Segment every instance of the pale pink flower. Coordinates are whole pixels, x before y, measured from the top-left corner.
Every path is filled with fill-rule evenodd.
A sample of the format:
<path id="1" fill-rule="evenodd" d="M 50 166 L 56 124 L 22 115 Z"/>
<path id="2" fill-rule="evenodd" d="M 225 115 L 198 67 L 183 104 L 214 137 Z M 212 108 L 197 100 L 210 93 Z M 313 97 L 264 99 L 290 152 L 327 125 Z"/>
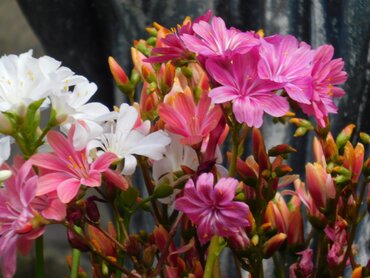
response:
<path id="1" fill-rule="evenodd" d="M 245 203 L 234 201 L 236 187 L 238 186 L 238 180 L 231 178 L 221 178 L 214 187 L 214 176 L 210 173 L 204 173 L 196 180 L 196 186 L 191 178 L 186 184 L 184 191 L 184 196 L 176 200 L 175 206 L 177 210 L 184 212 L 194 224 L 198 225 L 197 230 L 199 241 L 204 244 L 209 241 L 213 235 L 218 235 L 224 237 L 229 237 L 239 232 L 239 228 L 243 228 L 250 225 L 248 220 L 249 208 Z"/>
<path id="2" fill-rule="evenodd" d="M 158 111 L 159 115 L 166 125 L 166 129 L 171 132 L 183 136 L 181 143 L 191 145 L 199 143 L 216 127 L 222 115 L 222 112 L 219 106 L 213 106 L 211 100 L 206 93 L 203 93 L 197 105 L 195 102 L 193 95 L 190 89 L 187 87 L 184 91 L 176 94 L 166 103 L 160 104 Z"/>
<path id="3" fill-rule="evenodd" d="M 310 99 L 312 94 L 311 77 L 311 65 L 314 53 L 309 45 L 303 42 L 299 43 L 295 37 L 290 35 L 285 36 L 275 35 L 261 40 L 261 44 L 259 48 L 260 58 L 258 65 L 258 74 L 261 79 L 267 79 L 282 84 L 290 98 L 300 103 L 311 104 Z"/>
<path id="4" fill-rule="evenodd" d="M 29 175 L 32 168 L 32 163 L 25 163 L 17 173 L 13 171 L 13 175 L 6 181 L 4 187 L 0 189 L 0 252 L 2 273 L 5 278 L 13 277 L 16 267 L 16 253 L 17 249 L 24 254 L 28 252 L 32 246 L 32 241 L 44 232 L 44 227 L 33 227 L 32 220 L 38 212 L 30 206 L 35 197 L 37 180 L 37 176 Z"/>
<path id="5" fill-rule="evenodd" d="M 193 29 L 196 35 L 183 34 L 181 37 L 188 49 L 204 57 L 221 57 L 226 58 L 231 57 L 234 53 L 244 54 L 251 50 L 254 46 L 259 45 L 259 41 L 252 32 L 242 32 L 234 28 L 227 29 L 225 23 L 221 17 L 213 17 L 210 24 L 205 21 L 201 21 L 193 25 Z"/>
<path id="6" fill-rule="evenodd" d="M 234 55 L 232 59 L 225 65 L 213 59 L 207 60 L 206 67 L 208 72 L 221 86 L 215 88 L 210 91 L 209 95 L 215 103 L 225 103 L 232 100 L 232 108 L 237 121 L 240 123 L 245 123 L 249 126 L 259 128 L 263 122 L 263 111 L 275 117 L 281 117 L 288 111 L 289 107 L 288 103 L 286 99 L 271 91 L 282 88 L 280 84 L 267 80 L 259 79 L 257 72 L 257 66 L 259 55 L 256 51 L 252 51 L 244 55 Z"/>
<path id="7" fill-rule="evenodd" d="M 38 196 L 50 193 L 56 190 L 59 198 L 64 203 L 68 203 L 77 195 L 81 185 L 89 187 L 97 187 L 101 186 L 102 178 L 102 174 L 106 174 L 106 176 L 110 178 L 123 190 L 127 189 L 127 184 L 122 176 L 109 168 L 112 163 L 118 159 L 115 154 L 108 152 L 100 156 L 93 162 L 89 163 L 85 153 L 85 149 L 77 152 L 72 145 L 74 128 L 72 128 L 68 138 L 56 131 L 50 131 L 47 136 L 48 142 L 54 151 L 54 153 L 41 153 L 34 155 L 31 159 L 33 164 L 44 169 L 52 170 L 40 177 L 37 186 L 37 194 Z"/>
<path id="8" fill-rule="evenodd" d="M 344 63 L 341 58 L 335 59 L 332 60 L 334 53 L 334 48 L 330 45 L 324 45 L 316 49 L 311 72 L 313 91 L 310 105 L 306 104 L 300 104 L 301 107 L 306 114 L 310 116 L 314 116 L 318 124 L 322 127 L 326 127 L 326 119 L 329 113 L 337 113 L 337 107 L 334 102 L 333 98 L 341 97 L 345 94 L 344 90 L 334 85 L 343 84 L 347 78 L 347 73 L 343 71 Z"/>

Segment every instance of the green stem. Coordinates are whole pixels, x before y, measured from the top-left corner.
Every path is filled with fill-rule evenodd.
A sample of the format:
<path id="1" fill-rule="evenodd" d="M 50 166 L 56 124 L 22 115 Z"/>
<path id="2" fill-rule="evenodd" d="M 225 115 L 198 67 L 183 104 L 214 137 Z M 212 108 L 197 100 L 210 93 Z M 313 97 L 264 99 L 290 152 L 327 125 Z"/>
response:
<path id="1" fill-rule="evenodd" d="M 39 236 L 35 241 L 36 260 L 36 278 L 41 278 L 45 277 L 44 272 L 44 259 L 43 240 L 43 236 Z"/>
<path id="2" fill-rule="evenodd" d="M 208 256 L 207 259 L 203 278 L 207 278 L 216 277 L 212 275 L 215 268 L 215 263 L 219 263 L 218 259 L 223 249 L 226 245 L 226 243 L 223 238 L 216 235 L 212 237 L 208 252 Z"/>
<path id="3" fill-rule="evenodd" d="M 232 139 L 231 137 L 232 143 L 232 154 L 229 171 L 229 175 L 230 177 L 234 177 L 235 176 L 238 153 L 239 143 L 239 137 L 238 139 L 239 133 L 239 129 L 240 125 L 236 123 L 235 122 L 232 132 Z"/>
<path id="4" fill-rule="evenodd" d="M 73 248 L 72 251 L 72 264 L 70 277 L 73 278 L 77 278 L 78 276 L 80 261 L 80 255 L 81 253 L 79 249 Z M 75 232 L 81 235 L 82 234 L 82 230 L 80 227 L 76 226 L 74 226 L 74 230 L 77 231 Z"/>
<path id="5" fill-rule="evenodd" d="M 80 250 L 73 248 L 72 253 L 72 265 L 70 277 L 73 278 L 77 278 L 78 276 L 80 260 L 80 254 L 81 254 Z"/>

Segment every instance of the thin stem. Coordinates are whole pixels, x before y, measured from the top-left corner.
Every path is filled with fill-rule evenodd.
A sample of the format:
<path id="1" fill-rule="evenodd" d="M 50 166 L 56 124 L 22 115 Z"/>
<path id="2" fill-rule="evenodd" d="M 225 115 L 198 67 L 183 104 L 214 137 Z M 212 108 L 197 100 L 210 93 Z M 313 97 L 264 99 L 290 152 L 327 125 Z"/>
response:
<path id="1" fill-rule="evenodd" d="M 314 277 L 318 277 L 320 269 L 322 253 L 323 251 L 323 239 L 324 237 L 321 231 L 318 236 L 317 251 L 316 256 L 315 269 L 315 273 Z"/>
<path id="2" fill-rule="evenodd" d="M 127 269 L 121 266 L 114 261 L 109 257 L 107 257 L 103 254 L 96 250 L 89 240 L 88 240 L 74 229 L 74 226 L 67 222 L 64 222 L 60 224 L 62 224 L 71 231 L 73 232 L 76 237 L 77 237 L 89 247 L 90 251 L 90 252 L 104 260 L 104 261 L 108 263 L 115 268 L 128 276 L 128 278 L 137 278 L 138 276 L 132 273 Z"/>
<path id="3" fill-rule="evenodd" d="M 162 266 L 165 262 L 166 261 L 169 250 L 169 247 L 172 241 L 172 239 L 175 235 L 177 228 L 183 216 L 183 213 L 179 213 L 179 214 L 176 220 L 172 226 L 169 232 L 165 247 L 164 246 L 164 251 L 158 261 L 158 263 L 151 277 L 157 277 L 162 267 Z"/>
<path id="4" fill-rule="evenodd" d="M 73 278 L 77 278 L 78 276 L 79 267 L 80 263 L 80 257 L 81 253 L 79 249 L 75 248 L 73 248 L 72 251 L 72 265 L 70 277 Z M 79 234 L 82 235 L 82 230 L 80 227 L 76 226 L 74 226 L 74 231 Z"/>
<path id="5" fill-rule="evenodd" d="M 212 237 L 208 252 L 208 256 L 207 259 L 203 278 L 210 278 L 214 277 L 213 274 L 214 267 L 223 249 L 226 245 L 226 243 L 223 238 L 216 235 Z"/>
<path id="6" fill-rule="evenodd" d="M 138 158 L 139 164 L 142 170 L 143 175 L 146 187 L 149 195 L 152 195 L 154 191 L 154 187 L 155 187 L 149 173 L 148 169 L 147 164 L 144 160 L 139 158 L 139 160 Z M 154 216 L 156 223 L 157 224 L 161 223 L 161 216 L 155 200 L 151 200 L 151 204 L 153 208 Z"/>
<path id="7" fill-rule="evenodd" d="M 35 241 L 36 262 L 36 278 L 42 278 L 45 276 L 44 273 L 44 257 L 43 240 L 43 236 L 39 236 Z"/>
<path id="8" fill-rule="evenodd" d="M 80 257 L 81 253 L 79 249 L 73 248 L 72 253 L 72 265 L 70 277 L 73 278 L 77 278 L 78 276 L 80 260 Z"/>
<path id="9" fill-rule="evenodd" d="M 369 179 L 365 179 L 362 184 L 360 193 L 359 197 L 357 201 L 357 205 L 354 218 L 354 223 L 352 223 L 351 229 L 349 235 L 348 233 L 347 242 L 347 249 L 344 257 L 340 265 L 340 269 L 342 269 L 342 272 L 349 257 L 352 250 L 352 246 L 355 236 L 358 223 L 358 219 L 360 210 L 362 205 L 366 189 L 366 186 L 369 181 Z"/>
<path id="10" fill-rule="evenodd" d="M 237 123 L 235 123 L 233 128 L 232 131 L 232 139 L 231 137 L 232 143 L 232 154 L 229 171 L 229 176 L 231 177 L 235 177 L 237 159 L 238 155 L 239 143 L 238 135 L 239 137 L 239 129 L 240 125 Z"/>

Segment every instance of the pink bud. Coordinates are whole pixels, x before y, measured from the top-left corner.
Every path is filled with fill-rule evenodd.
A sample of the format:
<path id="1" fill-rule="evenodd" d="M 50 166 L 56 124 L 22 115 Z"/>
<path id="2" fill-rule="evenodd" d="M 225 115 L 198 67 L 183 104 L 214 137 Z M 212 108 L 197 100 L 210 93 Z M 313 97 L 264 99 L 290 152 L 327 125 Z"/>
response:
<path id="1" fill-rule="evenodd" d="M 128 85 L 129 81 L 129 80 L 125 72 L 122 68 L 116 61 L 113 57 L 110 56 L 108 59 L 108 62 L 110 70 L 117 85 L 124 86 Z"/>
<path id="2" fill-rule="evenodd" d="M 326 208 L 327 200 L 335 198 L 336 193 L 333 181 L 331 176 L 327 173 L 325 168 L 321 165 L 317 163 L 312 164 L 308 163 L 306 166 L 306 180 L 309 192 L 317 208 Z"/>
<path id="3" fill-rule="evenodd" d="M 263 256 L 264 258 L 268 258 L 272 256 L 282 245 L 285 241 L 287 237 L 287 235 L 283 233 L 280 233 L 275 235 L 266 242 L 264 243 L 263 248 Z"/>

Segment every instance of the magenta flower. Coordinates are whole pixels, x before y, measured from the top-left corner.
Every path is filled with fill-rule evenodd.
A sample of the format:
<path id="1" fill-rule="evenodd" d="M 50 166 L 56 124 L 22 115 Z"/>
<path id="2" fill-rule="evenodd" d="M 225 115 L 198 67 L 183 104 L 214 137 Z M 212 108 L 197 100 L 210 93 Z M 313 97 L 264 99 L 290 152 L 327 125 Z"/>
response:
<path id="1" fill-rule="evenodd" d="M 234 201 L 235 191 L 238 184 L 238 180 L 231 178 L 221 178 L 214 186 L 214 178 L 212 173 L 204 173 L 197 179 L 196 186 L 191 178 L 186 184 L 184 191 L 184 196 L 176 200 L 175 207 L 176 209 L 185 213 L 194 224 L 198 225 L 197 231 L 199 240 L 203 244 L 209 241 L 213 235 L 218 235 L 224 237 L 228 237 L 239 232 L 239 228 L 243 228 L 250 225 L 248 220 L 249 208 L 245 203 Z"/>
<path id="2" fill-rule="evenodd" d="M 245 54 L 255 46 L 259 45 L 259 41 L 253 33 L 249 32 L 242 32 L 234 28 L 230 29 L 227 29 L 225 23 L 222 18 L 217 17 L 213 17 L 210 24 L 205 21 L 201 21 L 193 25 L 193 29 L 196 35 L 184 34 L 181 37 L 188 49 L 200 55 L 207 57 L 222 57 L 226 58 L 231 57 L 234 53 Z"/>
<path id="3" fill-rule="evenodd" d="M 211 100 L 206 93 L 203 93 L 197 105 L 195 102 L 193 95 L 190 89 L 187 87 L 184 92 L 175 93 L 167 103 L 160 104 L 158 112 L 162 120 L 165 122 L 167 130 L 183 137 L 180 143 L 191 145 L 199 143 L 216 127 L 222 115 L 221 107 L 213 106 Z"/>
<path id="4" fill-rule="evenodd" d="M 340 97 L 345 94 L 344 90 L 334 85 L 343 84 L 347 78 L 347 73 L 343 71 L 344 63 L 341 58 L 332 60 L 334 49 L 331 45 L 323 45 L 316 50 L 313 62 L 312 71 L 311 71 L 313 91 L 311 99 L 311 104 L 300 104 L 301 107 L 306 114 L 310 116 L 314 116 L 318 124 L 322 127 L 326 127 L 326 119 L 329 113 L 337 113 L 337 108 L 332 98 Z"/>
<path id="5" fill-rule="evenodd" d="M 258 74 L 261 79 L 266 79 L 282 84 L 290 98 L 300 103 L 311 104 L 310 99 L 312 94 L 311 77 L 311 65 L 314 53 L 309 45 L 303 42 L 299 43 L 295 37 L 289 35 L 285 36 L 276 35 L 261 40 L 261 45 L 259 49 L 260 57 L 261 57 L 258 63 Z"/>
<path id="6" fill-rule="evenodd" d="M 124 190 L 128 187 L 123 177 L 109 168 L 112 163 L 118 159 L 114 153 L 107 152 L 100 156 L 93 162 L 89 163 L 85 154 L 85 149 L 78 151 L 74 149 L 72 141 L 74 132 L 72 128 L 68 138 L 64 137 L 61 133 L 54 131 L 50 131 L 47 136 L 48 142 L 54 151 L 54 153 L 42 153 L 34 155 L 31 159 L 32 163 L 37 166 L 51 171 L 41 176 L 38 181 L 36 194 L 39 196 L 56 191 L 59 198 L 63 203 L 68 203 L 77 195 L 81 185 L 89 187 L 100 187 L 102 179 L 102 174 L 107 173 L 107 177 L 114 176 L 113 180 L 117 186 Z"/>
<path id="7" fill-rule="evenodd" d="M 164 38 L 160 39 L 163 46 L 153 48 L 152 54 L 160 54 L 157 56 L 153 56 L 148 58 L 143 61 L 153 63 L 160 63 L 178 59 L 185 59 L 189 56 L 189 52 L 186 47 L 181 37 L 182 35 L 187 34 L 192 35 L 194 34 L 192 21 L 191 23 L 190 21 L 178 28 L 176 32 L 169 34 Z M 194 20 L 194 24 L 200 21 L 204 21 L 208 22 L 212 15 L 212 13 L 209 9 L 207 12 Z"/>
<path id="8" fill-rule="evenodd" d="M 24 254 L 28 253 L 32 246 L 32 241 L 44 232 L 44 227 L 33 227 L 32 220 L 38 212 L 30 206 L 35 197 L 37 180 L 37 176 L 29 174 L 32 168 L 32 163 L 25 163 L 17 173 L 13 170 L 13 176 L 6 181 L 4 187 L 0 189 L 0 252 L 2 273 L 5 278 L 13 277 L 16 267 L 16 253 L 17 249 Z"/>
<path id="9" fill-rule="evenodd" d="M 274 90 L 280 89 L 281 85 L 272 81 L 260 79 L 257 73 L 257 64 L 260 57 L 256 50 L 243 55 L 234 55 L 226 66 L 215 59 L 208 59 L 206 66 L 207 71 L 221 86 L 215 88 L 210 91 L 209 95 L 215 103 L 224 103 L 232 100 L 232 108 L 237 121 L 240 123 L 245 123 L 249 126 L 259 128 L 263 122 L 263 111 L 275 117 L 283 116 L 288 111 L 289 107 L 288 103 L 286 99 L 272 92 Z"/>

